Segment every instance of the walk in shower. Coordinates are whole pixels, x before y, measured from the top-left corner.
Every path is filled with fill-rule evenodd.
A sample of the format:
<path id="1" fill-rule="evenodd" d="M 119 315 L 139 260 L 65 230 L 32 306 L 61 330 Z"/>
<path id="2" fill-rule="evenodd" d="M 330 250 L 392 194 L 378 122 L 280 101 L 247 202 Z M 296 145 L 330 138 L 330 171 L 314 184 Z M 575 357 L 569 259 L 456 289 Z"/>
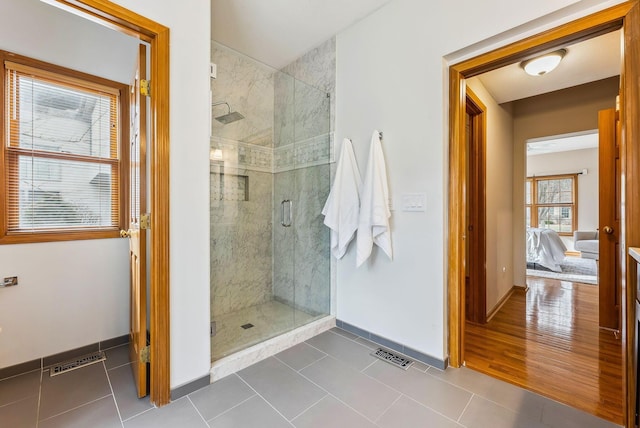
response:
<path id="1" fill-rule="evenodd" d="M 266 66 L 219 44 L 212 43 L 212 61 L 217 65 L 217 77 L 212 79 L 211 146 L 210 154 L 211 250 L 211 317 L 212 325 L 211 354 L 214 361 L 323 317 L 330 313 L 330 272 L 329 231 L 323 224 L 322 208 L 329 192 L 330 180 L 330 99 L 326 92 L 306 84 L 285 73 Z"/>

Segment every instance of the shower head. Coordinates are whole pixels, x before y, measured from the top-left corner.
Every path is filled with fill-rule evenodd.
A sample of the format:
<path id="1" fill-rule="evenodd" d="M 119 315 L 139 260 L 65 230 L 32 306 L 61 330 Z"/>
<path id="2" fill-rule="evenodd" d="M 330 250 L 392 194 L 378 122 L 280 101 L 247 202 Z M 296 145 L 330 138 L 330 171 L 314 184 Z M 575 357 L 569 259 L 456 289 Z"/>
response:
<path id="1" fill-rule="evenodd" d="M 228 113 L 221 116 L 215 117 L 216 120 L 225 125 L 239 120 L 244 119 L 244 116 L 240 113 L 236 111 L 232 112 L 229 104 L 224 101 L 219 101 L 221 102 L 216 102 L 212 104 L 212 108 L 219 105 L 226 105 L 228 109 Z"/>
<path id="2" fill-rule="evenodd" d="M 225 125 L 242 119 L 245 117 L 240 113 L 238 112 L 231 112 L 229 113 L 215 118 L 215 119 Z"/>

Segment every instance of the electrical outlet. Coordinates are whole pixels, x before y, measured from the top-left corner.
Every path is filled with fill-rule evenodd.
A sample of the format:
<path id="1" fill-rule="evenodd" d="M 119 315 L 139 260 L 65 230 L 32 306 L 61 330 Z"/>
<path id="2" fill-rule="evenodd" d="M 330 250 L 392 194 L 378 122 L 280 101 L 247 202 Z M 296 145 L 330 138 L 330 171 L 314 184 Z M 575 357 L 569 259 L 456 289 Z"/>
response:
<path id="1" fill-rule="evenodd" d="M 14 277 L 5 277 L 0 285 L 0 287 L 8 287 L 18 285 L 18 277 L 16 276 L 12 276 Z"/>

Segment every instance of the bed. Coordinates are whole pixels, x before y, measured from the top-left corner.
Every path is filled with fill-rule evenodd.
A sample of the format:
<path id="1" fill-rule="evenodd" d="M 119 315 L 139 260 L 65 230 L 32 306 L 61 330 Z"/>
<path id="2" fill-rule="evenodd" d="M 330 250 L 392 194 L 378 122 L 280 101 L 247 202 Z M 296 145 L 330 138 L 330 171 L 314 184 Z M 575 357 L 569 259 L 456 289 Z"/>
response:
<path id="1" fill-rule="evenodd" d="M 550 229 L 536 228 L 528 228 L 526 241 L 527 255 L 527 263 L 541 266 L 555 272 L 562 272 L 561 264 L 565 257 L 566 247 L 559 236 L 556 231 Z"/>

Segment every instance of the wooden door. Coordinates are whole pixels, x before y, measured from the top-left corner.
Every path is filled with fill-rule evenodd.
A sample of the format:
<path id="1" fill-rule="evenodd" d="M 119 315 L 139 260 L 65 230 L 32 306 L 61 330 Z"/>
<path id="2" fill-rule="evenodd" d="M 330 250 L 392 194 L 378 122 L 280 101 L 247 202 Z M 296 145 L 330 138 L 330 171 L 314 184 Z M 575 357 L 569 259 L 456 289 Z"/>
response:
<path id="1" fill-rule="evenodd" d="M 141 80 L 146 80 L 146 46 L 141 44 L 139 52 L 137 76 L 131 98 L 131 125 L 130 158 L 130 224 L 128 233 L 130 246 L 130 356 L 138 397 L 148 396 L 148 363 L 149 355 L 147 344 L 146 252 L 147 234 L 146 226 L 141 219 L 143 215 L 147 213 L 146 164 L 146 97 L 141 95 Z"/>
<path id="2" fill-rule="evenodd" d="M 486 108 L 479 98 L 467 87 L 466 96 L 466 110 L 467 122 L 466 126 L 467 162 L 467 173 L 465 186 L 466 208 L 466 223 L 465 304 L 466 321 L 482 324 L 486 322 L 487 317 L 486 308 L 486 200 L 486 175 L 485 114 Z"/>
<path id="3" fill-rule="evenodd" d="M 611 108 L 599 112 L 598 120 L 599 128 L 599 249 L 598 272 L 599 296 L 599 327 L 615 330 L 619 330 L 621 287 L 620 232 L 621 196 L 621 164 L 620 160 L 619 133 L 620 128 L 616 110 Z"/>

